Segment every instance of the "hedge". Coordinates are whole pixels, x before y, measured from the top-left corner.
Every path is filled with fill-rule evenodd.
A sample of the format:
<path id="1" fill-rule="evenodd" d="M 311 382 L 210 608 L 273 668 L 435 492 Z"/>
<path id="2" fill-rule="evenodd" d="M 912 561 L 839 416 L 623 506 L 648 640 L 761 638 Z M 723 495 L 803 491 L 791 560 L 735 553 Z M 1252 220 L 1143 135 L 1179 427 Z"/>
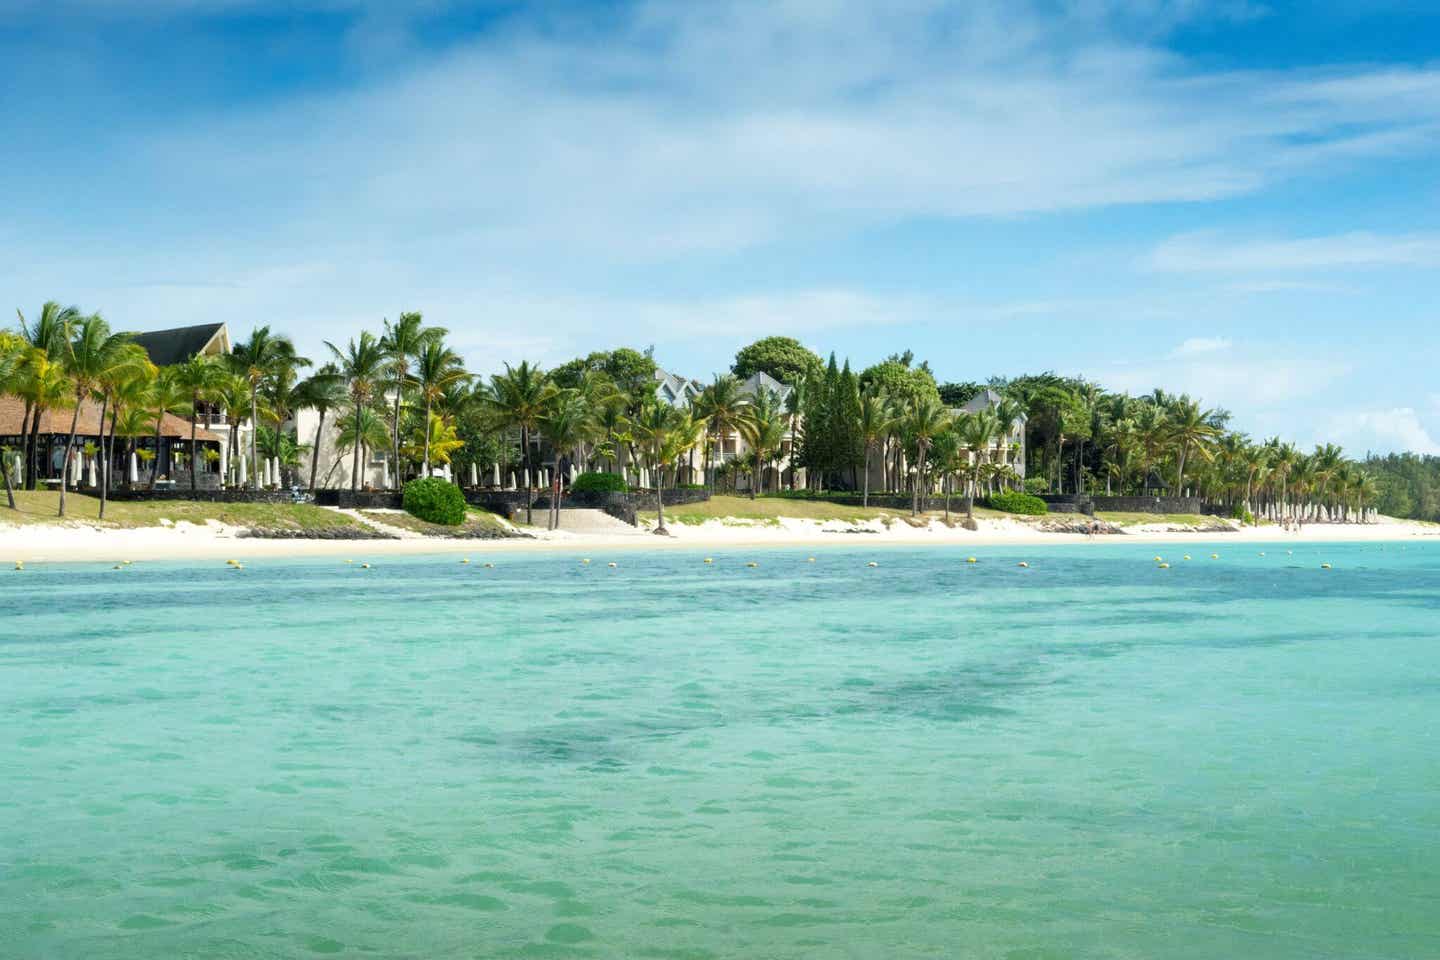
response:
<path id="1" fill-rule="evenodd" d="M 449 526 L 458 526 L 464 522 L 466 514 L 466 501 L 459 487 L 441 478 L 430 477 L 412 480 L 405 485 L 403 495 L 403 507 L 405 511 L 424 521 Z"/>
<path id="2" fill-rule="evenodd" d="M 1048 505 L 1038 497 L 1025 493 L 1014 491 L 1006 491 L 990 496 L 987 501 L 987 505 L 993 509 L 1009 513 L 1027 515 L 1043 515 L 1048 513 Z"/>
<path id="3" fill-rule="evenodd" d="M 596 493 L 627 492 L 626 482 L 620 474 L 609 472 L 587 472 L 578 475 L 570 488 L 572 493 L 592 492 Z"/>

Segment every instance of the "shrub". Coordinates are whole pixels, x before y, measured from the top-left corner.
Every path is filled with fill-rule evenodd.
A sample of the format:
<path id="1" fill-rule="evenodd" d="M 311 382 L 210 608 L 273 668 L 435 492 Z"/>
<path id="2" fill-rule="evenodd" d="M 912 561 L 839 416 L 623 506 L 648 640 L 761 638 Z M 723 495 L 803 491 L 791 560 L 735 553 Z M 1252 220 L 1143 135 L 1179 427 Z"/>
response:
<path id="1" fill-rule="evenodd" d="M 1031 477 L 1024 480 L 1024 491 L 1029 494 L 1042 494 L 1049 492 L 1049 485 L 1048 480 L 1043 477 Z"/>
<path id="2" fill-rule="evenodd" d="M 599 493 L 626 492 L 627 486 L 624 479 L 620 474 L 611 472 L 587 472 L 578 475 L 570 487 L 572 493 L 584 493 L 588 492 Z"/>
<path id="3" fill-rule="evenodd" d="M 1240 521 L 1246 525 L 1255 525 L 1255 516 L 1242 504 L 1236 504 L 1232 511 L 1231 518 Z"/>
<path id="4" fill-rule="evenodd" d="M 457 526 L 463 523 L 466 515 L 466 502 L 460 489 L 454 484 L 437 477 L 414 479 L 405 485 L 403 495 L 403 506 L 406 512 L 422 520 L 432 523 L 450 526 Z"/>
<path id="5" fill-rule="evenodd" d="M 993 509 L 1015 514 L 1032 515 L 1044 515 L 1048 513 L 1048 506 L 1043 500 L 1030 494 L 1012 491 L 1006 491 L 988 497 L 987 505 Z"/>

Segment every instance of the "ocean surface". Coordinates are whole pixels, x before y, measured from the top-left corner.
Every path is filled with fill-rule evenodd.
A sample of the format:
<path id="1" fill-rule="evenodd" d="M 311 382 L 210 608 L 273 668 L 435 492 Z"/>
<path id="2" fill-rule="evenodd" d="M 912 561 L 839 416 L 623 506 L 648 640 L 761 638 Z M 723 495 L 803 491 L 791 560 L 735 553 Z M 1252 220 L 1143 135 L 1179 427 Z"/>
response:
<path id="1" fill-rule="evenodd" d="M 574 957 L 669 958 L 1440 958 L 1440 544 L 1258 546 L 1221 543 L 1161 547 L 1127 544 L 989 550 L 888 548 L 776 551 L 670 552 L 561 553 L 420 558 L 279 561 L 50 565 L 0 571 L 0 958 Z"/>

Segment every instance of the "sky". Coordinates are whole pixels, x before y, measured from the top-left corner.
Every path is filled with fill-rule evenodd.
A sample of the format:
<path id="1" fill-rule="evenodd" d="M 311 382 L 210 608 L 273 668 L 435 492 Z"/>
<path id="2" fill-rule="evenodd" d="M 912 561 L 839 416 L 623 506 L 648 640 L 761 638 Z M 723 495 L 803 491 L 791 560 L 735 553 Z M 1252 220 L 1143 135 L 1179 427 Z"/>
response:
<path id="1" fill-rule="evenodd" d="M 0 291 L 28 314 L 49 298 L 98 311 L 127 331 L 224 320 L 237 340 L 261 322 L 292 335 L 309 356 L 410 309 L 443 326 L 476 372 L 525 359 L 548 365 L 613 345 L 650 346 L 665 369 L 707 380 L 755 337 L 784 333 L 860 367 L 909 348 L 945 381 L 1056 370 L 1140 394 L 1158 385 L 1231 411 L 1235 428 L 1303 443 L 1440 454 L 1440 2 L 1389 0 L 1285 2 L 941 0 L 554 0 L 0 0 Z"/>

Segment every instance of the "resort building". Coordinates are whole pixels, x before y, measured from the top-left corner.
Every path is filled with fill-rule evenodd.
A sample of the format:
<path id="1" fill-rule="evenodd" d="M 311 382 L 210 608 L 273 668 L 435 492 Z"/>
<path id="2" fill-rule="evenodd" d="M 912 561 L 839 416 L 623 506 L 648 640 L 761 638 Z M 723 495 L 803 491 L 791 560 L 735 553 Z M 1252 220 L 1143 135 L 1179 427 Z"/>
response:
<path id="1" fill-rule="evenodd" d="M 66 467 L 64 450 L 74 422 L 76 437 L 68 469 L 67 485 L 76 489 L 96 489 L 101 482 L 104 450 L 116 425 L 112 410 L 106 410 L 103 425 L 101 403 L 87 398 L 77 410 L 72 401 L 43 410 L 37 418 L 28 412 L 24 401 L 14 396 L 0 396 L 0 446 L 9 449 L 15 471 L 13 478 L 22 485 L 30 485 L 32 471 L 36 486 L 57 486 Z M 156 423 L 150 419 L 144 431 L 131 436 L 115 434 L 110 450 L 111 486 L 149 483 L 153 476 L 158 486 L 188 487 L 191 483 L 191 420 L 167 413 Z M 170 365 L 199 354 L 214 355 L 229 353 L 230 343 L 224 324 L 211 324 L 131 335 L 157 365 Z M 202 409 L 194 434 L 198 464 L 194 486 L 203 489 L 218 489 L 223 474 L 228 428 L 218 411 Z"/>

